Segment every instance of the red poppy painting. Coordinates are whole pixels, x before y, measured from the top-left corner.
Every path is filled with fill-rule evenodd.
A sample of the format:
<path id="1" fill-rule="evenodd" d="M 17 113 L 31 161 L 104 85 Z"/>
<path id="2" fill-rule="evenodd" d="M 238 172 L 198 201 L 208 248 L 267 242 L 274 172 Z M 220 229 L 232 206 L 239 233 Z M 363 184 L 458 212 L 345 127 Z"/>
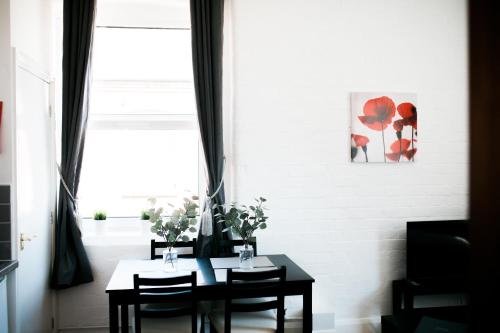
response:
<path id="1" fill-rule="evenodd" d="M 417 110 L 416 95 L 409 93 L 351 93 L 351 112 L 352 116 L 351 133 L 351 161 L 359 163 L 379 162 L 390 163 L 413 162 L 417 151 L 416 145 L 417 141 Z"/>

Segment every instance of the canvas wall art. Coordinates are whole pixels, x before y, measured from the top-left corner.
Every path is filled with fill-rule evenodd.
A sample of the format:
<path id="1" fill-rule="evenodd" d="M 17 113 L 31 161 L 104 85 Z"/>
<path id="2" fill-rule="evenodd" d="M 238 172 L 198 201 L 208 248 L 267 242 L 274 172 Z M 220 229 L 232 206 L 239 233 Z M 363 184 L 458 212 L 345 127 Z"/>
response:
<path id="1" fill-rule="evenodd" d="M 417 154 L 417 102 L 416 94 L 408 93 L 377 93 L 357 92 L 351 94 L 351 161 L 357 163 L 370 163 L 374 162 L 385 163 L 401 163 L 414 162 Z"/>

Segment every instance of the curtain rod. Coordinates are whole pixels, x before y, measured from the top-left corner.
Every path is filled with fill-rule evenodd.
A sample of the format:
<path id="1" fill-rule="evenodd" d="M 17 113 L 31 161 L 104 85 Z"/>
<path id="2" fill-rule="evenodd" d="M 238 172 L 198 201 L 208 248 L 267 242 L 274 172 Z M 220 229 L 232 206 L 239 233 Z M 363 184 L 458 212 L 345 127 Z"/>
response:
<path id="1" fill-rule="evenodd" d="M 189 28 L 179 28 L 159 27 L 141 27 L 121 26 L 112 26 L 100 25 L 96 25 L 97 28 L 101 28 L 118 29 L 141 29 L 160 30 L 192 30 Z"/>

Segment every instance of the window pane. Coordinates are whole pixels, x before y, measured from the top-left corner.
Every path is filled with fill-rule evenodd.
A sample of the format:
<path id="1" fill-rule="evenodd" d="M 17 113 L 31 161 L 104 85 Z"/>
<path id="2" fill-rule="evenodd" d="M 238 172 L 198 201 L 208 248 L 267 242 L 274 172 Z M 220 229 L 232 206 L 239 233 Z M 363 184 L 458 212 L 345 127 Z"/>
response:
<path id="1" fill-rule="evenodd" d="M 93 54 L 93 81 L 91 97 L 91 114 L 154 114 L 194 114 L 195 108 L 195 101 L 192 68 L 190 34 L 190 30 L 150 29 L 96 28 Z"/>
<path id="2" fill-rule="evenodd" d="M 191 34 L 189 30 L 156 29 L 95 28 L 92 60 L 93 74 L 93 79 L 97 81 L 103 80 L 154 81 L 192 81 Z"/>
<path id="3" fill-rule="evenodd" d="M 163 207 L 169 203 L 178 206 L 184 196 L 198 194 L 198 139 L 195 118 L 195 102 L 192 69 L 190 30 L 107 28 L 96 28 L 94 38 L 90 113 L 79 192 L 81 215 L 89 217 L 96 210 L 105 210 L 110 217 L 138 216 L 142 210 L 148 207 L 147 198 L 156 196 Z"/>
<path id="4" fill-rule="evenodd" d="M 95 210 L 102 209 L 106 211 L 109 216 L 139 216 L 141 210 L 148 207 L 147 198 L 153 196 L 158 198 L 159 204 L 166 206 L 168 202 L 177 206 L 182 202 L 182 198 L 188 195 L 198 194 L 198 144 L 196 130 L 88 130 L 87 134 L 79 193 L 81 216 L 91 216 Z"/>
<path id="5" fill-rule="evenodd" d="M 106 81 L 94 81 L 92 91 L 91 114 L 117 114 L 121 115 L 138 114 L 146 115 L 167 114 L 194 114 L 195 108 L 195 100 L 193 82 L 141 81 L 116 81 L 108 80 Z"/>

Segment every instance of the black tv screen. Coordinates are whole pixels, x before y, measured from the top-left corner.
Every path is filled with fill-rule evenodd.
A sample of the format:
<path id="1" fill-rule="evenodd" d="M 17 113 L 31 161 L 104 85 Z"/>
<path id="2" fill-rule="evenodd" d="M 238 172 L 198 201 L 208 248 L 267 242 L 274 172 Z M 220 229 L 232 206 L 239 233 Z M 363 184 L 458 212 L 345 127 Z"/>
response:
<path id="1" fill-rule="evenodd" d="M 416 282 L 437 281 L 461 281 L 465 282 L 469 265 L 470 243 L 469 225 L 468 221 L 462 220 L 453 220 L 451 221 L 429 221 L 407 222 L 407 278 Z"/>

